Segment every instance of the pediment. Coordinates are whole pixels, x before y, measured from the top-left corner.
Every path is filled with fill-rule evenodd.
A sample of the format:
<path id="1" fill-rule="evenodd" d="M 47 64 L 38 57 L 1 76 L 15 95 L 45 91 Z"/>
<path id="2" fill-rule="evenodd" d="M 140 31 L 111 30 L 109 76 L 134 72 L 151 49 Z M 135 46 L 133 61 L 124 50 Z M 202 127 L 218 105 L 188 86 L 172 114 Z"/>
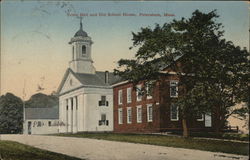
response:
<path id="1" fill-rule="evenodd" d="M 80 81 L 70 72 L 69 73 L 65 79 L 65 81 L 62 86 L 61 88 L 61 92 L 60 90 L 59 94 L 72 90 L 81 86 L 82 85 Z"/>

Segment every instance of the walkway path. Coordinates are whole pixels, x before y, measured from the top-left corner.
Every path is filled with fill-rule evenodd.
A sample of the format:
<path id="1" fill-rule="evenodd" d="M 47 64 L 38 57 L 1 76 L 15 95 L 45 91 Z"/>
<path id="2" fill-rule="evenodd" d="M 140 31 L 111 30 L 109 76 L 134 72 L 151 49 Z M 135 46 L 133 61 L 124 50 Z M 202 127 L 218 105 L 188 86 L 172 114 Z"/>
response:
<path id="1" fill-rule="evenodd" d="M 82 138 L 61 137 L 51 136 L 25 135 L 0 135 L 2 140 L 10 140 L 33 146 L 39 148 L 51 151 L 65 154 L 89 160 L 248 160 L 248 156 L 241 156 L 232 154 L 228 154 L 195 150 L 159 146 L 139 144 L 101 140 Z"/>

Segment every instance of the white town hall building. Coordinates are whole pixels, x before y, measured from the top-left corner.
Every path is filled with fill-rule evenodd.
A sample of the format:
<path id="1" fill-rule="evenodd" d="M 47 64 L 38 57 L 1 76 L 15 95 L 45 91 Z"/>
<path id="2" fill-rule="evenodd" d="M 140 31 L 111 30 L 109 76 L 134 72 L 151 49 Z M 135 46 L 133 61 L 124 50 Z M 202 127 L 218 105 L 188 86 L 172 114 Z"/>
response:
<path id="1" fill-rule="evenodd" d="M 103 131 L 113 131 L 113 90 L 111 84 L 112 84 L 119 79 L 111 73 L 107 71 L 103 72 L 97 71 L 93 65 L 93 61 L 91 57 L 91 47 L 93 43 L 91 39 L 88 35 L 82 28 L 82 22 L 80 22 L 80 28 L 71 39 L 69 43 L 72 48 L 72 58 L 69 63 L 69 67 L 64 75 L 63 79 L 58 89 L 59 99 L 59 122 L 64 125 L 60 125 L 59 130 L 60 133 L 73 133 L 80 132 Z"/>

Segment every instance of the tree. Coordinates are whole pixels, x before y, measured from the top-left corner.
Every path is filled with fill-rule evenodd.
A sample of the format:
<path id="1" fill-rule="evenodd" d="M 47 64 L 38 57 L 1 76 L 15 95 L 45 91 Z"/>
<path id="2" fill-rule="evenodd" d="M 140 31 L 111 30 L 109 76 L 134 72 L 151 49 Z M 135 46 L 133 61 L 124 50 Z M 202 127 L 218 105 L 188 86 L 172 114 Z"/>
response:
<path id="1" fill-rule="evenodd" d="M 14 133 L 20 133 L 22 132 L 23 124 L 23 104 L 21 99 L 11 93 L 6 93 L 6 94 L 0 97 L 0 132 L 1 134 Z"/>
<path id="2" fill-rule="evenodd" d="M 57 96 L 55 95 L 47 95 L 42 93 L 39 93 L 32 95 L 29 100 L 25 102 L 26 104 L 26 108 L 45 108 L 58 107 L 58 102 L 59 104 L 58 100 L 59 101 Z"/>
<path id="3" fill-rule="evenodd" d="M 135 83 L 135 84 L 142 80 L 158 80 L 160 76 L 159 71 L 163 69 L 167 66 L 176 72 L 180 79 L 179 84 L 182 90 L 177 102 L 179 106 L 183 124 L 183 134 L 186 138 L 189 135 L 187 119 L 194 116 L 199 113 L 206 114 L 210 113 L 214 115 L 219 123 L 216 126 L 218 132 L 223 125 L 227 117 L 234 112 L 232 106 L 245 99 L 248 91 L 247 87 L 249 79 L 249 62 L 248 58 L 249 54 L 246 49 L 242 49 L 231 42 L 223 39 L 223 35 L 222 24 L 216 22 L 217 15 L 215 10 L 206 14 L 196 10 L 189 19 L 183 18 L 180 20 L 174 20 L 170 23 L 166 23 L 162 26 L 156 24 L 154 30 L 148 27 L 142 28 L 140 32 L 133 33 L 133 47 L 139 47 L 134 59 L 130 60 L 126 59 L 121 59 L 118 63 L 118 69 L 115 69 L 115 73 L 123 78 Z M 177 62 L 182 62 L 179 66 Z M 242 111 L 246 112 L 247 110 Z"/>

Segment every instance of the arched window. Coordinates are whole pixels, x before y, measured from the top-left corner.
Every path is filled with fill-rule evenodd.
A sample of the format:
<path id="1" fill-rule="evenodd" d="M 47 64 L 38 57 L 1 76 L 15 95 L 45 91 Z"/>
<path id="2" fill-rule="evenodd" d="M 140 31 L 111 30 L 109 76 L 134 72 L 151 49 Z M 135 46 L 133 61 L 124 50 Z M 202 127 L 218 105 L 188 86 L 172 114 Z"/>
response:
<path id="1" fill-rule="evenodd" d="M 74 60 L 74 45 L 72 48 L 72 60 Z"/>
<path id="2" fill-rule="evenodd" d="M 86 56 L 84 55 L 86 55 L 86 46 L 84 44 L 82 47 L 82 55 Z"/>

